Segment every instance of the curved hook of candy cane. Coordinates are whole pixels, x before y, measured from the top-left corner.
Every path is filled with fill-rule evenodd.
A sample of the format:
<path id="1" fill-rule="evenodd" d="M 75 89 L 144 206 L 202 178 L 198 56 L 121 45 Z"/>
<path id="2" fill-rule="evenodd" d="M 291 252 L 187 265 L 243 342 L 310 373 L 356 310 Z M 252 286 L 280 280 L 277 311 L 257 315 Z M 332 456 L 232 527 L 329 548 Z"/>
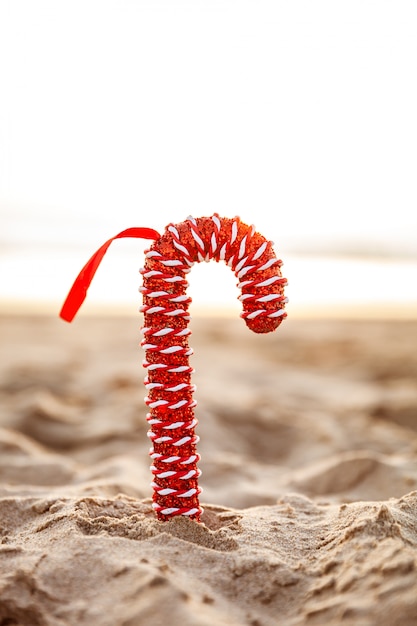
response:
<path id="1" fill-rule="evenodd" d="M 71 322 L 74 318 L 86 297 L 88 289 L 95 274 L 108 248 L 115 239 L 124 238 L 138 238 L 156 240 L 160 238 L 160 234 L 156 231 L 150 228 L 140 227 L 132 227 L 121 232 L 107 241 L 98 249 L 84 266 L 75 280 L 64 302 L 59 315 L 64 321 Z"/>

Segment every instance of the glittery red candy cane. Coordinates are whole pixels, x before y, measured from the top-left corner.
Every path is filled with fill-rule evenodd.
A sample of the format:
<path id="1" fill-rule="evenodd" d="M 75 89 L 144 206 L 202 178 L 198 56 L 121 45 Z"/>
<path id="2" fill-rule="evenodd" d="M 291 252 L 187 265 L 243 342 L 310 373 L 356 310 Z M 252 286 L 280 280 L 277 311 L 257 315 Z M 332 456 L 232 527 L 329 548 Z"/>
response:
<path id="1" fill-rule="evenodd" d="M 186 276 L 195 262 L 214 260 L 223 261 L 233 270 L 238 280 L 243 308 L 242 316 L 250 329 L 258 333 L 267 333 L 275 330 L 286 316 L 284 289 L 287 280 L 281 276 L 281 261 L 275 256 L 271 242 L 255 231 L 254 227 L 243 224 L 239 218 L 227 219 L 215 214 L 211 217 L 190 218 L 179 224 L 170 224 L 161 237 L 150 229 L 130 229 L 117 236 L 142 236 L 156 240 L 146 254 L 142 288 L 144 321 L 142 346 L 146 352 L 145 367 L 149 371 L 144 381 L 149 395 L 144 399 L 149 408 L 147 418 L 150 428 L 148 435 L 153 443 L 150 453 L 153 462 L 151 469 L 153 476 L 153 506 L 159 520 L 167 520 L 176 515 L 183 515 L 199 521 L 202 511 L 199 501 L 200 490 L 198 480 L 201 473 L 197 466 L 200 457 L 196 449 L 198 438 L 195 433 L 196 420 L 194 413 L 195 401 L 192 396 L 195 388 L 191 383 L 192 369 L 189 364 L 189 356 L 193 353 L 188 343 L 189 304 L 192 299 L 186 294 L 187 285 Z M 82 302 L 89 284 L 105 251 L 112 240 L 109 240 L 90 260 L 80 273 L 61 311 L 61 318 L 71 321 Z M 77 288 L 77 281 L 84 284 Z"/>
<path id="2" fill-rule="evenodd" d="M 283 287 L 286 282 L 280 271 L 281 262 L 276 258 L 270 242 L 238 219 L 225 219 L 215 214 L 209 218 L 189 219 L 182 223 L 168 226 L 163 236 L 155 242 L 147 253 L 143 276 L 143 286 L 144 340 L 141 344 L 146 351 L 145 367 L 149 370 L 145 383 L 149 393 L 145 401 L 150 410 L 147 417 L 150 427 L 149 436 L 153 444 L 151 451 L 154 495 L 154 508 L 159 518 L 165 520 L 174 515 L 183 515 L 199 519 L 201 512 L 198 481 L 201 472 L 197 467 L 199 456 L 196 450 L 198 438 L 195 434 L 196 421 L 194 414 L 193 386 L 191 382 L 192 369 L 189 364 L 189 356 L 193 353 L 188 344 L 189 298 L 186 293 L 187 285 L 186 276 L 195 262 L 222 259 L 235 272 L 241 291 L 240 299 L 243 304 L 242 316 L 249 327 L 256 332 L 263 333 L 275 330 L 285 316 Z"/>

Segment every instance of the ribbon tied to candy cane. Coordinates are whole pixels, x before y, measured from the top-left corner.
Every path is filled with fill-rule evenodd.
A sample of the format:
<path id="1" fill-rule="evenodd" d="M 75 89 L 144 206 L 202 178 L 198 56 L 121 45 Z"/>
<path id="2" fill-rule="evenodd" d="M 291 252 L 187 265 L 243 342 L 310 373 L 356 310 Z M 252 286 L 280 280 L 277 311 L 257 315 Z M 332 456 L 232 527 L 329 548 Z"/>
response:
<path id="1" fill-rule="evenodd" d="M 197 466 L 200 457 L 196 447 L 199 439 L 195 432 L 197 421 L 194 414 L 196 402 L 193 398 L 195 387 L 191 382 L 192 369 L 188 360 L 193 351 L 188 344 L 190 315 L 188 311 L 191 299 L 187 294 L 187 276 L 195 262 L 214 260 L 223 261 L 231 268 L 237 278 L 243 310 L 241 316 L 250 329 L 258 333 L 266 333 L 276 330 L 286 316 L 284 288 L 287 282 L 280 272 L 282 263 L 275 255 L 272 242 L 268 241 L 252 227 L 242 223 L 239 218 L 222 218 L 215 213 L 212 217 L 190 218 L 181 223 L 168 225 L 162 236 L 156 231 L 148 228 L 129 228 L 110 239 L 91 257 L 76 279 L 61 309 L 60 316 L 67 321 L 72 321 L 85 298 L 90 283 L 105 253 L 113 240 L 126 237 L 152 239 L 153 243 L 145 253 L 145 264 L 142 270 L 143 285 L 140 289 L 143 296 L 143 305 L 140 310 L 144 315 L 142 347 L 145 351 L 144 367 L 148 370 L 144 381 L 148 394 L 144 401 L 150 410 L 146 417 L 150 427 L 148 435 L 152 443 L 150 454 L 152 460 L 151 471 L 153 475 L 153 507 L 159 520 L 165 521 L 177 515 L 182 515 L 198 521 L 203 512 L 198 499 L 201 492 L 198 482 L 201 473 Z"/>

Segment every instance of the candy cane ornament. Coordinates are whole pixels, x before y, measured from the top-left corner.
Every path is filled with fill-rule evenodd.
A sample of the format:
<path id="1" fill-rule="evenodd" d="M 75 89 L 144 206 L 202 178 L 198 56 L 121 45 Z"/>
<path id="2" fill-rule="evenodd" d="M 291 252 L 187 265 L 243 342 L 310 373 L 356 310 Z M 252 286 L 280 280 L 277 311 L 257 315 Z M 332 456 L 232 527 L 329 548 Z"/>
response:
<path id="1" fill-rule="evenodd" d="M 221 218 L 216 214 L 210 217 L 192 218 L 178 224 L 169 224 L 162 236 L 151 229 L 131 228 L 109 240 L 96 252 L 79 274 L 61 310 L 60 317 L 71 322 L 86 295 L 87 289 L 104 254 L 114 239 L 124 237 L 141 237 L 155 240 L 145 255 L 145 266 L 140 271 L 143 277 L 143 305 L 140 310 L 144 315 L 142 347 L 145 351 L 144 367 L 148 370 L 144 381 L 148 394 L 144 401 L 149 409 L 146 419 L 150 426 L 148 435 L 151 440 L 153 507 L 159 519 L 164 521 L 180 514 L 199 521 L 202 512 L 198 497 L 201 492 L 198 482 L 201 473 L 197 466 L 200 457 L 196 447 L 199 439 L 195 432 L 197 421 L 194 414 L 196 403 L 192 396 L 196 388 L 191 382 L 192 369 L 188 361 L 192 351 L 188 342 L 190 317 L 188 311 L 191 299 L 187 294 L 188 284 L 186 278 L 195 262 L 214 260 L 223 261 L 233 270 L 237 278 L 243 310 L 241 316 L 250 329 L 260 334 L 276 330 L 286 316 L 284 288 L 287 282 L 280 272 L 282 263 L 275 255 L 272 243 L 256 232 L 255 228 L 242 223 L 239 218 Z"/>

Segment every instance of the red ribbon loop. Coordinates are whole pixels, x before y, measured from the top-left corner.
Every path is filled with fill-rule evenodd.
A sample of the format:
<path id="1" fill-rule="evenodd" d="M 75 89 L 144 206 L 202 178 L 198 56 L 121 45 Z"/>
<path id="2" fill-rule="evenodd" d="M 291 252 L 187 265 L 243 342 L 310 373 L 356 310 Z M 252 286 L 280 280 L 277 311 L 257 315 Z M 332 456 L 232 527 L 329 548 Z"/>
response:
<path id="1" fill-rule="evenodd" d="M 72 321 L 85 299 L 87 294 L 88 289 L 97 270 L 106 252 L 110 245 L 115 239 L 124 238 L 138 238 L 156 240 L 160 238 L 160 234 L 156 231 L 150 228 L 140 227 L 132 227 L 121 232 L 107 241 L 98 249 L 84 266 L 75 280 L 67 296 L 59 314 L 62 319 L 68 322 Z"/>

